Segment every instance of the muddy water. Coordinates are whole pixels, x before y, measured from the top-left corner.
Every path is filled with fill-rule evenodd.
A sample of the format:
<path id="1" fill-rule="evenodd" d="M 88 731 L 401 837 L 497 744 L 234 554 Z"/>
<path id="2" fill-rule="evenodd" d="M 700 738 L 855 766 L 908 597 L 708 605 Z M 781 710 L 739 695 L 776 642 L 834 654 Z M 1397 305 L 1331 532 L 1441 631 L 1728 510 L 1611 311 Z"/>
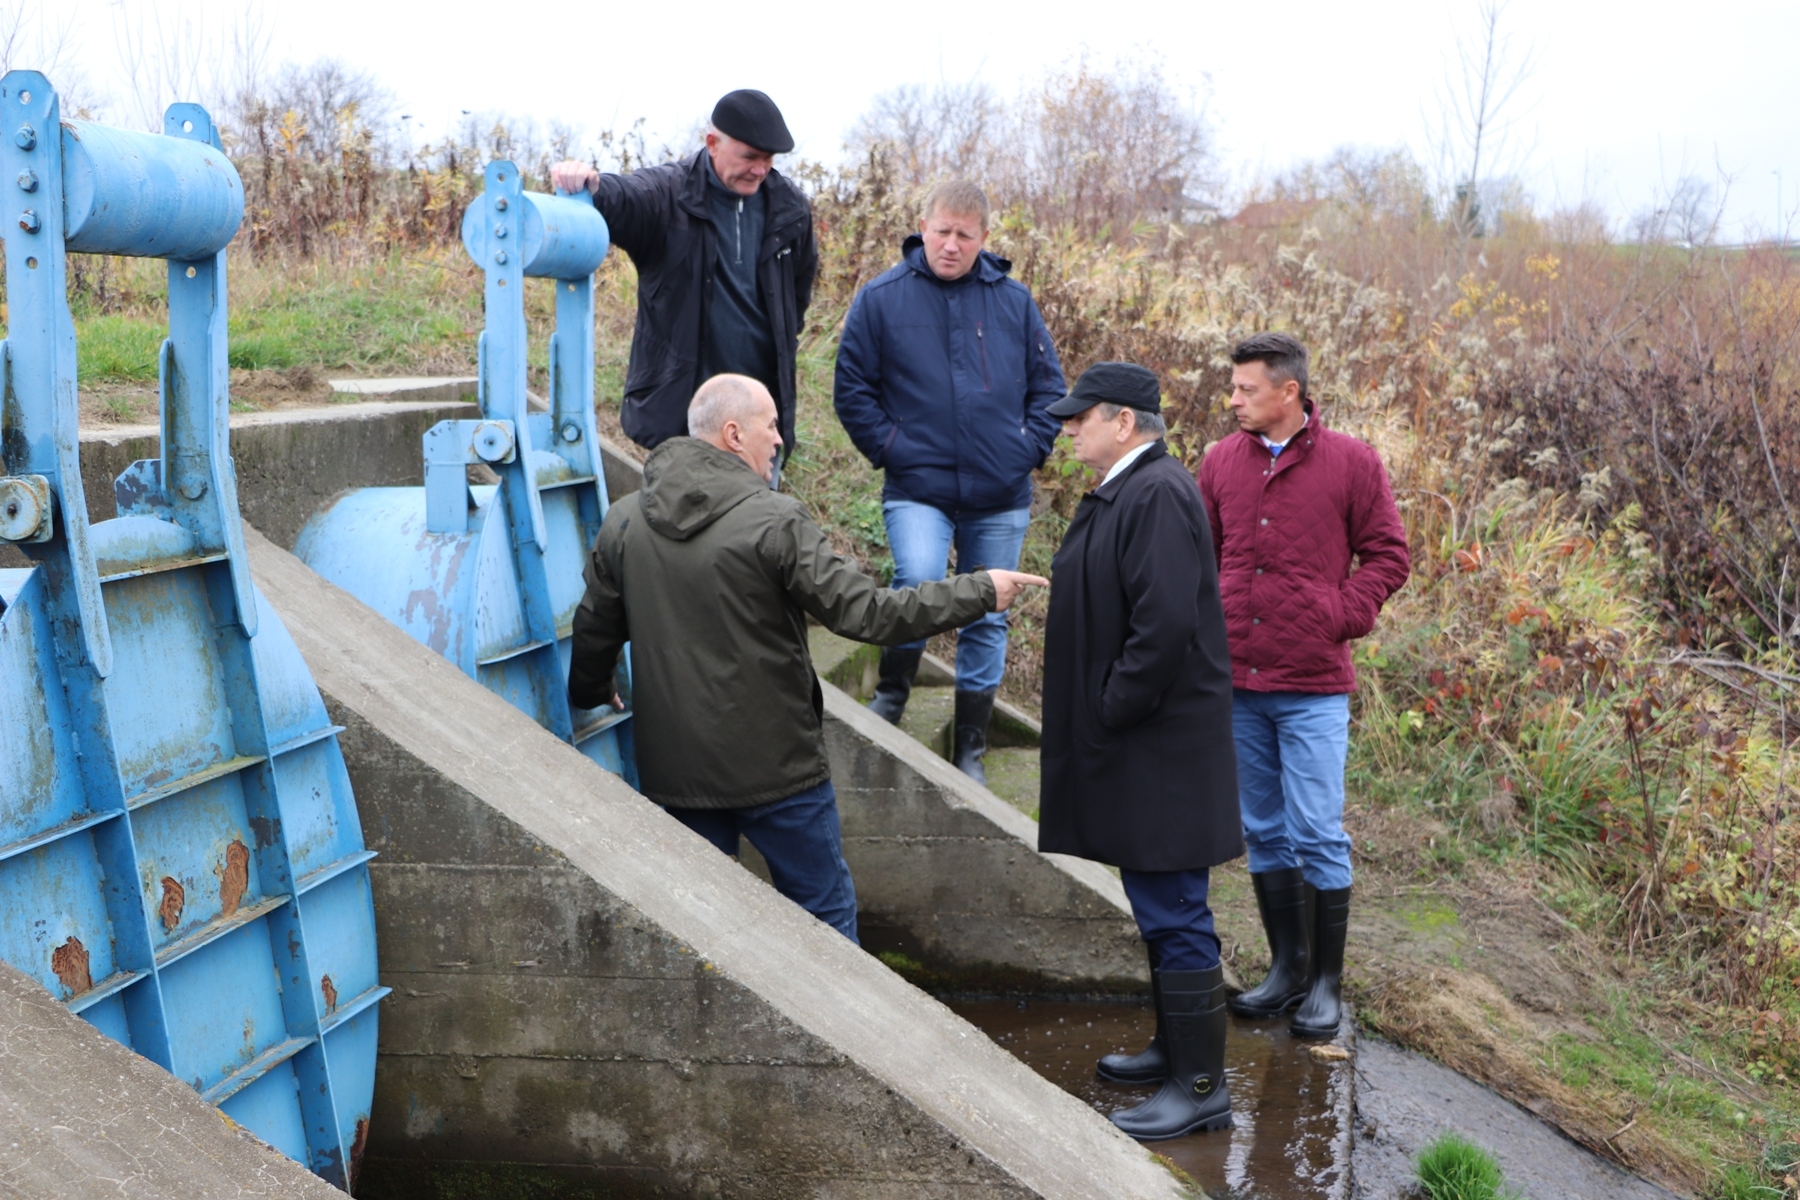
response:
<path id="1" fill-rule="evenodd" d="M 1348 1068 L 1314 1060 L 1308 1044 L 1289 1038 L 1286 1021 L 1246 1021 L 1233 1017 L 1227 1045 L 1227 1073 L 1235 1119 L 1231 1131 L 1196 1135 L 1149 1145 L 1195 1178 L 1210 1196 L 1249 1200 L 1299 1200 L 1343 1195 L 1348 1161 Z M 1149 1007 L 1125 1003 L 998 1000 L 951 1002 L 951 1007 L 1052 1082 L 1106 1114 L 1142 1102 L 1152 1090 L 1108 1084 L 1095 1078 L 1094 1063 L 1104 1053 L 1141 1050 L 1155 1028 Z"/>

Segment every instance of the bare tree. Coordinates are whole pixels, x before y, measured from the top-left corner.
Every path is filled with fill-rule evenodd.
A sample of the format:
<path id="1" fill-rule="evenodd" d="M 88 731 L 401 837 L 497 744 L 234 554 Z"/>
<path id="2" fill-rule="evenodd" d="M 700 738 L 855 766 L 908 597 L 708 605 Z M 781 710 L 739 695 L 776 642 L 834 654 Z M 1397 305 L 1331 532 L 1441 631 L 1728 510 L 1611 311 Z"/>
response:
<path id="1" fill-rule="evenodd" d="M 35 69 L 49 77 L 57 89 L 65 116 L 91 116 L 95 103 L 86 78 L 74 61 L 75 17 L 65 11 L 53 22 L 47 19 L 43 0 L 21 0 L 0 7 L 0 73 L 17 69 Z"/>
<path id="2" fill-rule="evenodd" d="M 1665 196 L 1633 217 L 1630 227 L 1634 240 L 1642 242 L 1673 242 L 1688 247 L 1709 245 L 1714 241 L 1723 216 L 1725 189 L 1717 189 L 1694 173 L 1684 172 Z"/>
<path id="3" fill-rule="evenodd" d="M 1463 236 L 1478 236 L 1492 227 L 1493 214 L 1483 210 L 1484 182 L 1491 178 L 1517 173 L 1519 150 L 1513 141 L 1516 127 L 1527 111 L 1521 103 L 1521 93 L 1536 66 L 1536 48 L 1517 45 L 1503 27 L 1505 0 L 1479 0 L 1473 35 L 1456 39 L 1456 54 L 1438 91 L 1438 110 L 1432 135 L 1452 220 Z"/>
<path id="4" fill-rule="evenodd" d="M 987 84 L 973 81 L 960 84 L 942 82 L 929 88 L 909 84 L 880 95 L 850 134 L 850 149 L 859 157 L 864 157 L 878 143 L 890 147 L 901 182 L 916 188 L 945 177 L 985 178 L 1003 135 L 1004 107 Z"/>

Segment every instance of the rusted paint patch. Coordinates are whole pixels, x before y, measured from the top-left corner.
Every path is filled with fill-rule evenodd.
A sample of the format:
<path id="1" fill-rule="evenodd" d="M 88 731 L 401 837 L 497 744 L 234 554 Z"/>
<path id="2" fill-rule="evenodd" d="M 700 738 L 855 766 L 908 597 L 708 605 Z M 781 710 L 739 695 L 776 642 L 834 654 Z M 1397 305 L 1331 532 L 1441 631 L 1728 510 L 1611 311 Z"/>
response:
<path id="1" fill-rule="evenodd" d="M 355 1122 L 353 1142 L 350 1152 L 349 1185 L 353 1194 L 356 1180 L 360 1172 L 360 1167 L 366 1145 L 369 1125 L 369 1119 L 365 1114 Z"/>
<path id="2" fill-rule="evenodd" d="M 249 851 L 242 841 L 234 839 L 226 848 L 225 861 L 220 878 L 221 916 L 231 916 L 239 907 L 248 885 Z"/>
<path id="3" fill-rule="evenodd" d="M 321 991 L 325 1001 L 327 1015 L 334 1011 L 338 1001 L 338 992 L 330 976 L 326 973 L 321 980 Z"/>
<path id="4" fill-rule="evenodd" d="M 92 986 L 89 962 L 89 953 L 79 939 L 71 935 L 64 944 L 53 949 L 51 956 L 51 965 L 53 972 L 72 996 L 89 990 Z"/>
<path id="5" fill-rule="evenodd" d="M 279 817 L 266 817 L 256 816 L 249 819 L 258 850 L 279 843 L 281 835 L 281 822 Z"/>
<path id="6" fill-rule="evenodd" d="M 435 588 L 419 588 L 409 593 L 403 613 L 406 622 L 412 622 L 421 611 L 427 624 L 426 644 L 429 648 L 442 655 L 446 650 L 452 613 L 448 605 L 440 605 Z"/>
<path id="7" fill-rule="evenodd" d="M 161 881 L 162 897 L 157 911 L 165 930 L 172 931 L 179 923 L 185 904 L 185 891 L 181 883 L 172 877 L 164 876 Z"/>

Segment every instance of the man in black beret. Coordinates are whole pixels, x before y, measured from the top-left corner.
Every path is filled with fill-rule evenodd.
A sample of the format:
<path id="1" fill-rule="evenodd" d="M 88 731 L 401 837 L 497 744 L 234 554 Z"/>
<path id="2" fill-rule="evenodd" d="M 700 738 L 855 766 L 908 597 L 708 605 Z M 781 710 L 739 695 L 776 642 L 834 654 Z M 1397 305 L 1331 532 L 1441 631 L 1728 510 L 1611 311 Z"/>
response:
<path id="1" fill-rule="evenodd" d="M 630 256 L 638 272 L 638 309 L 621 415 L 624 432 L 646 449 L 686 432 L 687 405 L 703 381 L 718 374 L 742 374 L 762 382 L 776 399 L 783 446 L 793 447 L 797 343 L 818 266 L 810 204 L 802 192 L 772 167 L 775 155 L 793 150 L 794 141 L 775 102 L 759 90 L 741 89 L 719 99 L 702 150 L 686 163 L 667 163 L 624 174 L 602 174 L 590 164 L 566 160 L 552 168 L 552 185 L 560 192 L 588 191 L 609 225 L 611 240 Z"/>
<path id="2" fill-rule="evenodd" d="M 1128 363 L 1099 363 L 1084 373 L 1067 396 L 1051 406 L 1079 461 L 1102 474 L 1101 483 L 1083 498 L 1053 562 L 1044 665 L 1040 851 L 1080 856 L 1117 867 L 1149 954 L 1157 1032 L 1142 1054 L 1108 1054 L 1096 1066 L 1103 1080 L 1159 1087 L 1147 1102 L 1111 1116 L 1118 1128 L 1143 1141 L 1229 1127 L 1232 1113 L 1223 1069 L 1227 1018 L 1219 946 L 1208 901 L 1209 868 L 1243 854 L 1232 724 L 1231 667 L 1210 526 L 1194 477 L 1165 450 L 1158 381 L 1150 371 Z"/>

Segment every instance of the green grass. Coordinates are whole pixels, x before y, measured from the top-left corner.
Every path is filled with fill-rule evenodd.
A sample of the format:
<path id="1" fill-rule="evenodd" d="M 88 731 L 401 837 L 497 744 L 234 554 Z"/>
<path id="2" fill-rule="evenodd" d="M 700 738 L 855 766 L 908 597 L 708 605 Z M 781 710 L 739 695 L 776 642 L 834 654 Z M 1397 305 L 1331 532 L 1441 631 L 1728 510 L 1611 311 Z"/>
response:
<path id="1" fill-rule="evenodd" d="M 1498 1164 L 1490 1152 L 1473 1142 L 1454 1133 L 1445 1133 L 1436 1138 L 1421 1151 L 1414 1163 L 1421 1188 L 1429 1200 L 1496 1200 L 1517 1194 L 1503 1190 L 1503 1178 Z"/>
<path id="2" fill-rule="evenodd" d="M 82 379 L 139 382 L 156 380 L 158 376 L 157 360 L 160 346 L 167 335 L 166 325 L 158 325 L 142 319 L 115 315 L 103 315 L 78 324 L 78 377 Z"/>

